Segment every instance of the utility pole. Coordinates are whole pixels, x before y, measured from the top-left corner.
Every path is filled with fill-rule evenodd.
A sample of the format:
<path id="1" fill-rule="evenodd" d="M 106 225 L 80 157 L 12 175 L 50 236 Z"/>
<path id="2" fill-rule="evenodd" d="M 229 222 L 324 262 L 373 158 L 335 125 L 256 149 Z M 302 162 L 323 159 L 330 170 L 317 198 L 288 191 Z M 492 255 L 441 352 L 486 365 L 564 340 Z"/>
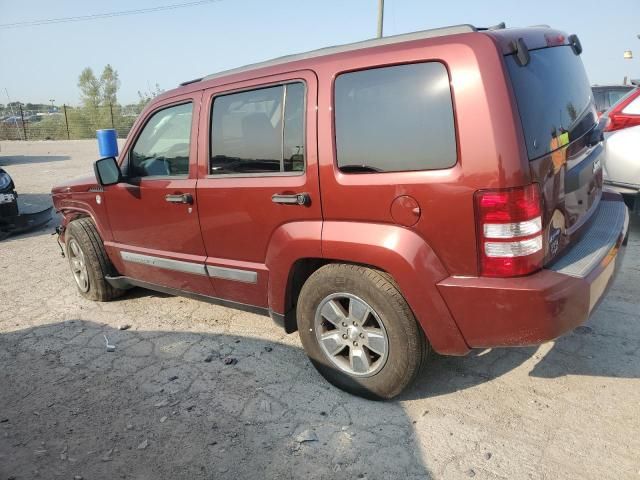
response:
<path id="1" fill-rule="evenodd" d="M 384 0 L 378 0 L 378 11 L 377 32 L 377 38 L 382 38 L 383 34 L 384 9 Z"/>

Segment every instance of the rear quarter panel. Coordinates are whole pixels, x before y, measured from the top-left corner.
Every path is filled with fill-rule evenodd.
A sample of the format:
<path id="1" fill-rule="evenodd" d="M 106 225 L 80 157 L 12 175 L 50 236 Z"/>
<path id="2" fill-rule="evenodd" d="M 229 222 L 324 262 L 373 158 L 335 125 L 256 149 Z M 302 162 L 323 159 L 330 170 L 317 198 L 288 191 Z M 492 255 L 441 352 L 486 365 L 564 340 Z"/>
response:
<path id="1" fill-rule="evenodd" d="M 416 199 L 421 209 L 420 219 L 411 229 L 429 245 L 448 273 L 458 275 L 477 275 L 477 263 L 473 193 L 479 189 L 521 185 L 530 182 L 520 125 L 508 86 L 501 55 L 493 39 L 480 33 L 469 33 L 376 49 L 368 54 L 364 52 L 343 54 L 332 61 L 322 62 L 316 67 L 321 86 L 319 94 L 319 157 L 323 214 L 326 221 L 332 220 L 394 224 L 390 205 L 398 196 L 409 195 Z M 448 69 L 453 100 L 457 139 L 458 163 L 450 169 L 415 172 L 344 174 L 337 169 L 333 112 L 333 87 L 335 79 L 340 73 L 368 68 L 424 61 L 441 61 Z"/>

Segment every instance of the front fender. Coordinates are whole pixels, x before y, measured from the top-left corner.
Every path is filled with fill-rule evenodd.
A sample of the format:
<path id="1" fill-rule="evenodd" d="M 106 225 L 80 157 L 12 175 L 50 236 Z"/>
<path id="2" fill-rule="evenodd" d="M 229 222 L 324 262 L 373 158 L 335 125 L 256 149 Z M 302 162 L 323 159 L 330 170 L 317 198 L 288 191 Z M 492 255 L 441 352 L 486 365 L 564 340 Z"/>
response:
<path id="1" fill-rule="evenodd" d="M 94 223 L 99 234 L 103 241 L 108 241 L 112 240 L 111 230 L 108 223 L 103 194 L 94 192 L 75 192 L 72 194 L 54 194 L 53 199 L 54 205 L 57 211 L 63 215 L 63 227 L 65 227 L 72 221 L 77 218 L 87 216 L 91 218 Z M 102 201 L 99 205 L 96 200 L 96 195 L 102 195 Z M 65 237 L 62 237 L 63 242 Z"/>
<path id="2" fill-rule="evenodd" d="M 408 229 L 394 225 L 351 222 L 325 221 L 322 228 L 322 254 L 324 258 L 374 266 L 390 274 L 395 280 L 434 349 L 439 353 L 454 355 L 464 355 L 470 350 L 435 285 L 450 276 L 428 244 L 416 233 Z"/>

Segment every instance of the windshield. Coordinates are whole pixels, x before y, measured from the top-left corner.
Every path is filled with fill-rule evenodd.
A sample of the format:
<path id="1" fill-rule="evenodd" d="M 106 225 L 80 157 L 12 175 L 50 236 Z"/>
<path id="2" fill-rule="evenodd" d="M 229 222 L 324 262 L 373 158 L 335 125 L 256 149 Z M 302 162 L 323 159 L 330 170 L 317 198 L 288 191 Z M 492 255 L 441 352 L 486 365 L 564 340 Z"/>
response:
<path id="1" fill-rule="evenodd" d="M 525 137 L 529 160 L 533 160 L 567 144 L 589 131 L 596 122 L 596 115 L 591 88 L 579 55 L 575 55 L 570 45 L 530 50 L 530 62 L 525 66 L 520 66 L 513 55 L 506 56 L 506 63 L 514 90 Z"/>

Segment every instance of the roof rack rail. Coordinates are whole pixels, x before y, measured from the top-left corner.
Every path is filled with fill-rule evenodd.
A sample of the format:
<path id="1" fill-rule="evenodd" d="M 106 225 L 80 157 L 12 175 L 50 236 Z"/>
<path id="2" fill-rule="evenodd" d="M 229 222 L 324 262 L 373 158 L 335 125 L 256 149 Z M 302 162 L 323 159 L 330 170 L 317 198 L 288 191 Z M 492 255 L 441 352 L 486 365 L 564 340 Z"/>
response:
<path id="1" fill-rule="evenodd" d="M 284 56 L 273 59 L 219 72 L 205 76 L 201 78 L 183 83 L 180 85 L 186 85 L 204 80 L 208 80 L 225 76 L 277 65 L 289 62 L 308 59 L 338 53 L 385 45 L 456 34 L 476 32 L 479 29 L 469 24 L 461 24 L 452 26 L 432 29 L 373 39 L 361 41 L 349 44 L 327 47 L 303 53 Z"/>
<path id="2" fill-rule="evenodd" d="M 204 78 L 200 77 L 195 79 L 194 79 L 180 83 L 179 85 L 182 86 L 188 85 L 194 83 L 196 83 L 202 80 Z"/>

